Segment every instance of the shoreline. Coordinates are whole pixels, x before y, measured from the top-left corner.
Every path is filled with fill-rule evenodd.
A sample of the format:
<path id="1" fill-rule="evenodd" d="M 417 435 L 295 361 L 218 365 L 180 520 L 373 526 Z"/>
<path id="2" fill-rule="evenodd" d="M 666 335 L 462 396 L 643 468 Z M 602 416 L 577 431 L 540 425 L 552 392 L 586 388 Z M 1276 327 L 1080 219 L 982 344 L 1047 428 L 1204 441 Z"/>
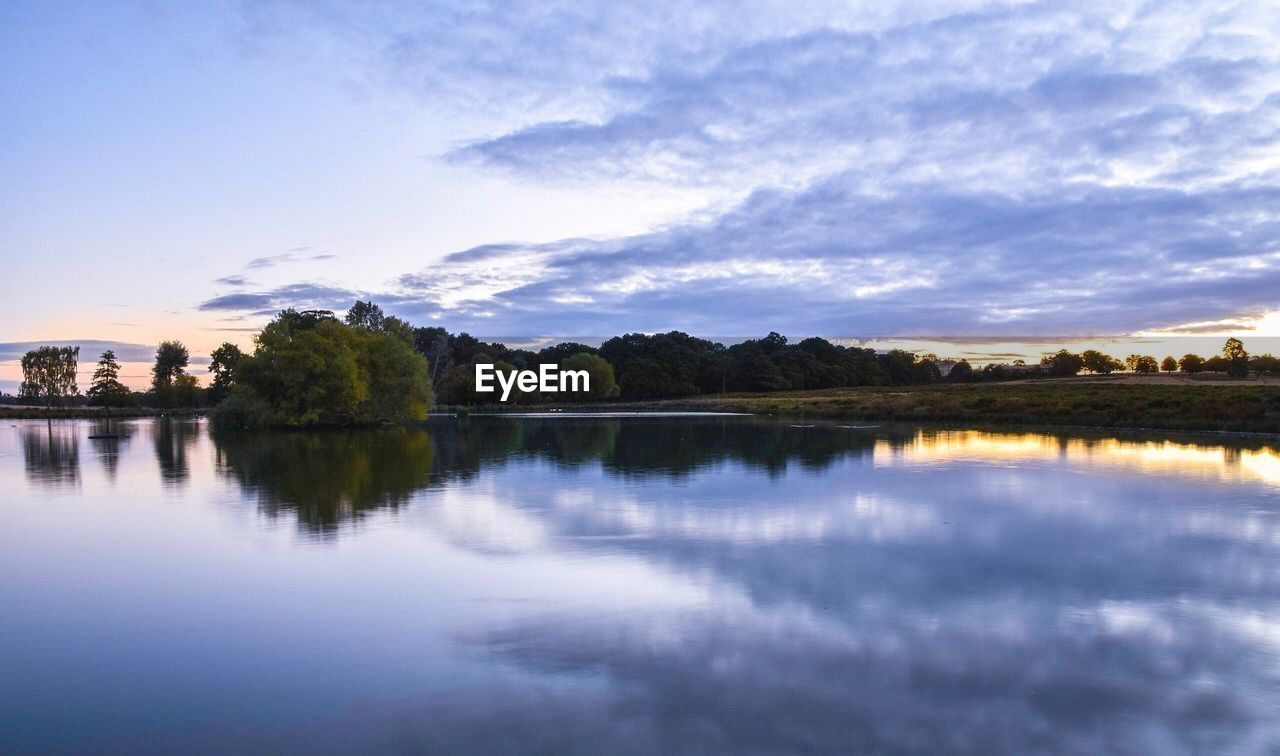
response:
<path id="1" fill-rule="evenodd" d="M 1280 435 L 1280 386 L 1263 384 L 1140 384 L 1093 380 L 1045 380 L 1008 383 L 935 384 L 923 386 L 860 387 L 753 394 L 737 393 L 650 400 L 482 405 L 467 407 L 440 404 L 430 415 L 534 415 L 636 413 L 723 413 L 778 416 L 791 418 L 1003 428 L 1028 428 L 1094 431 L 1175 432 L 1232 435 Z M 128 408 L 107 410 L 82 407 L 46 408 L 0 405 L 0 419 L 80 419 L 97 420 L 160 417 L 197 418 L 207 414 L 207 409 Z"/>
<path id="2" fill-rule="evenodd" d="M 208 409 L 176 408 L 169 409 L 149 408 L 116 408 L 109 411 L 97 408 L 77 407 L 57 407 L 49 408 L 19 405 L 0 405 L 0 419 L 86 419 L 90 420 L 131 419 L 168 416 L 181 417 L 202 417 L 208 413 Z"/>
<path id="3" fill-rule="evenodd" d="M 1099 431 L 1178 432 L 1275 436 L 1280 433 L 1280 386 L 1249 384 L 1129 384 L 1085 379 L 1081 380 L 1047 380 L 1010 383 L 934 384 L 926 386 L 862 387 L 754 394 L 705 395 L 674 399 L 596 403 L 492 405 L 465 408 L 465 414 L 551 413 L 552 409 L 576 413 L 632 411 L 739 413 L 815 419 L 986 427 L 1052 428 Z"/>

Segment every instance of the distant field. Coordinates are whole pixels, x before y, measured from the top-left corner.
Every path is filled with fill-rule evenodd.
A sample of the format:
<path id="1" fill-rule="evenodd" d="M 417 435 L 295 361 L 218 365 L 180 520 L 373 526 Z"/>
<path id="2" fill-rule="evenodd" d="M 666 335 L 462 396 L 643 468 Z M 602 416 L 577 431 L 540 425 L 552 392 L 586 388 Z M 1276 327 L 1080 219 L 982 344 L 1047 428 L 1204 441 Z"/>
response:
<path id="1" fill-rule="evenodd" d="M 1116 376 L 974 384 L 946 384 L 912 387 L 866 387 L 767 394 L 728 394 L 655 402 L 629 403 L 610 407 L 773 413 L 860 420 L 1063 426 L 1112 428 L 1280 433 L 1280 380 L 1179 379 L 1173 376 Z"/>
<path id="2" fill-rule="evenodd" d="M 1175 373 L 1138 374 L 1126 373 L 1107 375 L 1086 375 L 1067 378 L 1039 379 L 1053 383 L 1103 383 L 1113 385 L 1139 385 L 1242 386 L 1273 386 L 1280 387 L 1280 376 L 1260 376 L 1254 375 L 1247 378 L 1234 378 L 1219 372 L 1207 372 L 1192 374 Z"/>

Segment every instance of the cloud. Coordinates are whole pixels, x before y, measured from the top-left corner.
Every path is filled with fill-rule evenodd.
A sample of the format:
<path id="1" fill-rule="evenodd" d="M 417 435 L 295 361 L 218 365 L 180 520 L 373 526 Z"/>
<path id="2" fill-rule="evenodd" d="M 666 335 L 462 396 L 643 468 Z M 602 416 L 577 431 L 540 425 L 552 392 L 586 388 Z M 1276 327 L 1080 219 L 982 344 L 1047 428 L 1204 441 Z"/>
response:
<path id="1" fill-rule="evenodd" d="M 1262 5 L 989 3 L 778 6 L 658 3 L 642 11 L 612 4 L 504 4 L 501 9 L 380 5 L 355 15 L 340 5 L 247 7 L 242 31 L 250 41 L 330 40 L 322 49 L 348 56 L 367 86 L 391 85 L 460 115 L 458 124 L 490 134 L 461 140 L 447 159 L 543 182 L 641 181 L 703 186 L 712 202 L 707 213 L 633 237 L 479 245 L 365 293 L 397 312 L 491 333 L 594 333 L 678 327 L 705 333 L 758 332 L 772 328 L 831 335 L 906 334 L 1116 333 L 1218 320 L 1241 321 L 1273 307 L 1277 245 L 1273 189 L 1280 172 L 1280 59 L 1274 52 L 1280 17 Z M 288 285 L 210 298 L 201 309 L 263 314 L 286 305 L 344 307 L 357 293 L 347 288 L 304 279 Z M 327 257 L 304 245 L 249 261 L 250 270 Z M 243 275 L 221 280 L 247 289 Z"/>
<path id="2" fill-rule="evenodd" d="M 340 286 L 306 283 L 298 283 L 260 292 L 241 292 L 218 296 L 205 301 L 197 307 L 204 311 L 223 311 L 246 312 L 259 315 L 271 315 L 290 306 L 300 309 L 325 309 L 338 311 L 347 309 L 354 301 L 364 297 L 361 293 Z"/>
<path id="3" fill-rule="evenodd" d="M 612 107 L 603 118 L 537 122 L 456 148 L 448 157 L 540 179 L 596 180 L 605 176 L 736 187 L 800 184 L 835 171 L 856 169 L 859 181 L 869 188 L 928 182 L 1021 192 L 1049 181 L 1091 181 L 1108 184 L 1182 184 L 1227 180 L 1260 173 L 1275 175 L 1280 118 L 1280 63 L 1274 54 L 1275 14 L 1242 7 L 1231 9 L 1147 6 L 1120 13 L 1108 6 L 1036 4 L 947 15 L 873 31 L 826 28 L 746 42 L 701 67 L 680 59 L 600 82 Z"/>
<path id="4" fill-rule="evenodd" d="M 293 261 L 295 256 L 291 253 L 281 253 L 274 255 L 257 257 L 250 260 L 245 266 L 246 269 L 260 269 L 272 267 L 279 264 Z"/>
<path id="5" fill-rule="evenodd" d="M 89 339 L 75 339 L 65 340 L 54 339 L 45 341 L 11 342 L 0 343 L 0 363 L 20 360 L 27 351 L 48 345 L 63 347 L 67 346 L 80 347 L 80 363 L 95 362 L 102 352 L 109 349 L 114 351 L 118 360 L 122 362 L 151 362 L 155 356 L 156 346 L 125 342 Z"/>
<path id="6" fill-rule="evenodd" d="M 214 283 L 218 283 L 230 286 L 239 287 L 250 285 L 250 280 L 246 277 L 242 275 L 230 275 L 216 279 Z"/>
<path id="7" fill-rule="evenodd" d="M 484 333 L 563 334 L 680 328 L 700 333 L 816 333 L 830 336 L 911 335 L 1114 334 L 1216 321 L 1244 322 L 1280 304 L 1280 203 L 1280 14 L 1264 5 L 979 3 L 917 3 L 858 9 L 841 4 L 794 7 L 660 3 L 645 14 L 612 4 L 421 10 L 393 5 L 355 20 L 341 8 L 255 10 L 252 27 L 325 29 L 351 51 L 369 77 L 466 114 L 459 122 L 490 134 L 457 143 L 447 160 L 538 182 L 635 182 L 702 187 L 708 210 L 632 237 L 476 245 L 366 293 L 396 312 Z M 204 309 L 256 311 L 338 298 L 330 286 L 305 282 L 211 299 Z"/>
<path id="8" fill-rule="evenodd" d="M 270 268 L 278 265 L 297 262 L 330 260 L 338 256 L 331 253 L 299 254 L 311 248 L 307 247 L 298 247 L 286 252 L 274 255 L 256 257 L 246 263 L 245 268 L 249 270 Z M 240 276 L 229 276 L 217 281 L 226 283 L 230 279 L 244 279 Z"/>
<path id="9" fill-rule="evenodd" d="M 486 333 L 535 334 L 610 333 L 678 328 L 698 333 L 760 334 L 769 330 L 832 336 L 907 335 L 1099 335 L 1245 316 L 1273 307 L 1280 280 L 1280 189 L 1242 182 L 1195 191 L 1071 184 L 1024 196 L 990 192 L 954 192 L 945 187 L 918 185 L 900 193 L 873 195 L 861 191 L 857 175 L 841 174 L 796 191 L 763 189 L 715 219 L 618 239 L 572 239 L 540 245 L 493 245 L 462 251 L 423 271 L 404 275 L 382 292 L 363 292 L 303 283 L 257 293 L 232 294 L 205 302 L 203 309 L 266 311 L 288 305 L 333 307 L 367 295 L 400 315 L 437 317 L 453 327 Z"/>

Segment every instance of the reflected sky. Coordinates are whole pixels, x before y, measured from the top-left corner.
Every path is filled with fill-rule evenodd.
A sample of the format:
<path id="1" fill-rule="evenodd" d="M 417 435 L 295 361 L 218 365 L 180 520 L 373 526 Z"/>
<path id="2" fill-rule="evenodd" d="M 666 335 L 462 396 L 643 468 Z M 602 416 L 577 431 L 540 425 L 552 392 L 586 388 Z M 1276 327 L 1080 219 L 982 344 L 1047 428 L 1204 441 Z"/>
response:
<path id="1" fill-rule="evenodd" d="M 0 476 L 6 491 L 0 567 L 0 750 L 97 749 L 143 751 L 460 751 L 633 752 L 1266 752 L 1280 747 L 1280 469 L 1275 445 L 1255 439 L 1034 434 L 785 423 L 750 417 L 509 419 L 434 419 L 422 429 L 211 436 L 203 422 L 118 421 L 111 440 L 93 422 L 14 423 L 0 429 Z"/>

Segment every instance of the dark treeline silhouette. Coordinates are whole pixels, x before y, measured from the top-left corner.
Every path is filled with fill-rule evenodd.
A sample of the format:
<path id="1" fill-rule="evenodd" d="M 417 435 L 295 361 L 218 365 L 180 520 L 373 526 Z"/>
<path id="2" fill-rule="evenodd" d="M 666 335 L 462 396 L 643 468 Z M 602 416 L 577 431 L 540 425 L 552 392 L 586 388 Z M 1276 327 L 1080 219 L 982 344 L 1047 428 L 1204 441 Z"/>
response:
<path id="1" fill-rule="evenodd" d="M 1092 349 L 1076 354 L 1064 349 L 1042 358 L 1039 364 L 1029 365 L 1020 360 L 1011 364 L 995 363 L 977 369 L 964 360 L 949 360 L 902 350 L 879 352 L 870 348 L 840 345 L 816 336 L 794 343 L 777 333 L 727 346 L 677 331 L 650 335 L 634 333 L 608 339 L 598 348 L 572 343 L 559 344 L 536 351 L 509 348 L 500 343 L 484 343 L 466 333 L 453 335 L 439 327 L 415 329 L 415 346 L 431 361 L 438 401 L 453 405 L 493 403 L 493 395 L 475 395 L 474 365 L 488 362 L 503 368 L 536 370 L 542 363 L 564 364 L 566 355 L 585 354 L 601 357 L 616 376 L 617 390 L 604 395 L 629 400 L 667 399 L 730 392 L 777 392 L 864 386 L 902 386 L 941 383 L 961 383 L 1075 376 L 1084 373 L 1104 375 L 1119 371 L 1136 373 L 1179 372 L 1187 374 L 1211 372 L 1246 378 L 1250 373 L 1280 375 L 1280 360 L 1270 355 L 1248 356 L 1239 340 L 1229 339 L 1222 355 L 1204 358 L 1189 353 L 1178 360 L 1170 356 L 1159 362 L 1152 356 L 1131 355 L 1124 362 Z M 515 403 L 563 401 L 564 394 L 546 395 L 516 394 Z"/>
<path id="2" fill-rule="evenodd" d="M 1238 339 L 1228 339 L 1220 355 L 1157 358 L 1134 354 L 1121 361 L 1092 348 L 1076 354 L 1064 348 L 1032 365 L 1020 360 L 975 368 L 967 362 L 897 349 L 886 352 L 810 337 L 794 343 L 776 332 L 728 346 L 678 331 L 653 334 L 630 333 L 608 339 L 598 347 L 568 341 L 536 350 L 509 347 L 437 326 L 418 327 L 386 314 L 373 302 L 356 302 L 342 320 L 326 310 L 283 311 L 257 335 L 251 354 L 228 342 L 211 352 L 209 386 L 203 387 L 186 371 L 190 355 L 182 342 L 166 341 L 158 347 L 148 392 L 131 392 L 118 381 L 119 365 L 112 351 L 102 353 L 90 389 L 81 397 L 74 381 L 76 350 L 45 346 L 25 356 L 22 401 L 48 405 L 86 402 L 107 407 L 140 406 L 162 408 L 222 407 L 222 415 L 238 426 L 267 425 L 361 424 L 419 419 L 432 401 L 455 406 L 494 404 L 497 394 L 475 392 L 475 365 L 491 364 L 498 373 L 538 369 L 547 364 L 590 374 L 590 390 L 576 393 L 512 392 L 508 404 L 665 399 L 731 392 L 761 393 L 866 386 L 895 386 L 1013 380 L 1109 373 L 1214 373 L 1240 378 L 1256 375 L 1280 375 L 1280 359 L 1267 354 L 1250 357 Z"/>

